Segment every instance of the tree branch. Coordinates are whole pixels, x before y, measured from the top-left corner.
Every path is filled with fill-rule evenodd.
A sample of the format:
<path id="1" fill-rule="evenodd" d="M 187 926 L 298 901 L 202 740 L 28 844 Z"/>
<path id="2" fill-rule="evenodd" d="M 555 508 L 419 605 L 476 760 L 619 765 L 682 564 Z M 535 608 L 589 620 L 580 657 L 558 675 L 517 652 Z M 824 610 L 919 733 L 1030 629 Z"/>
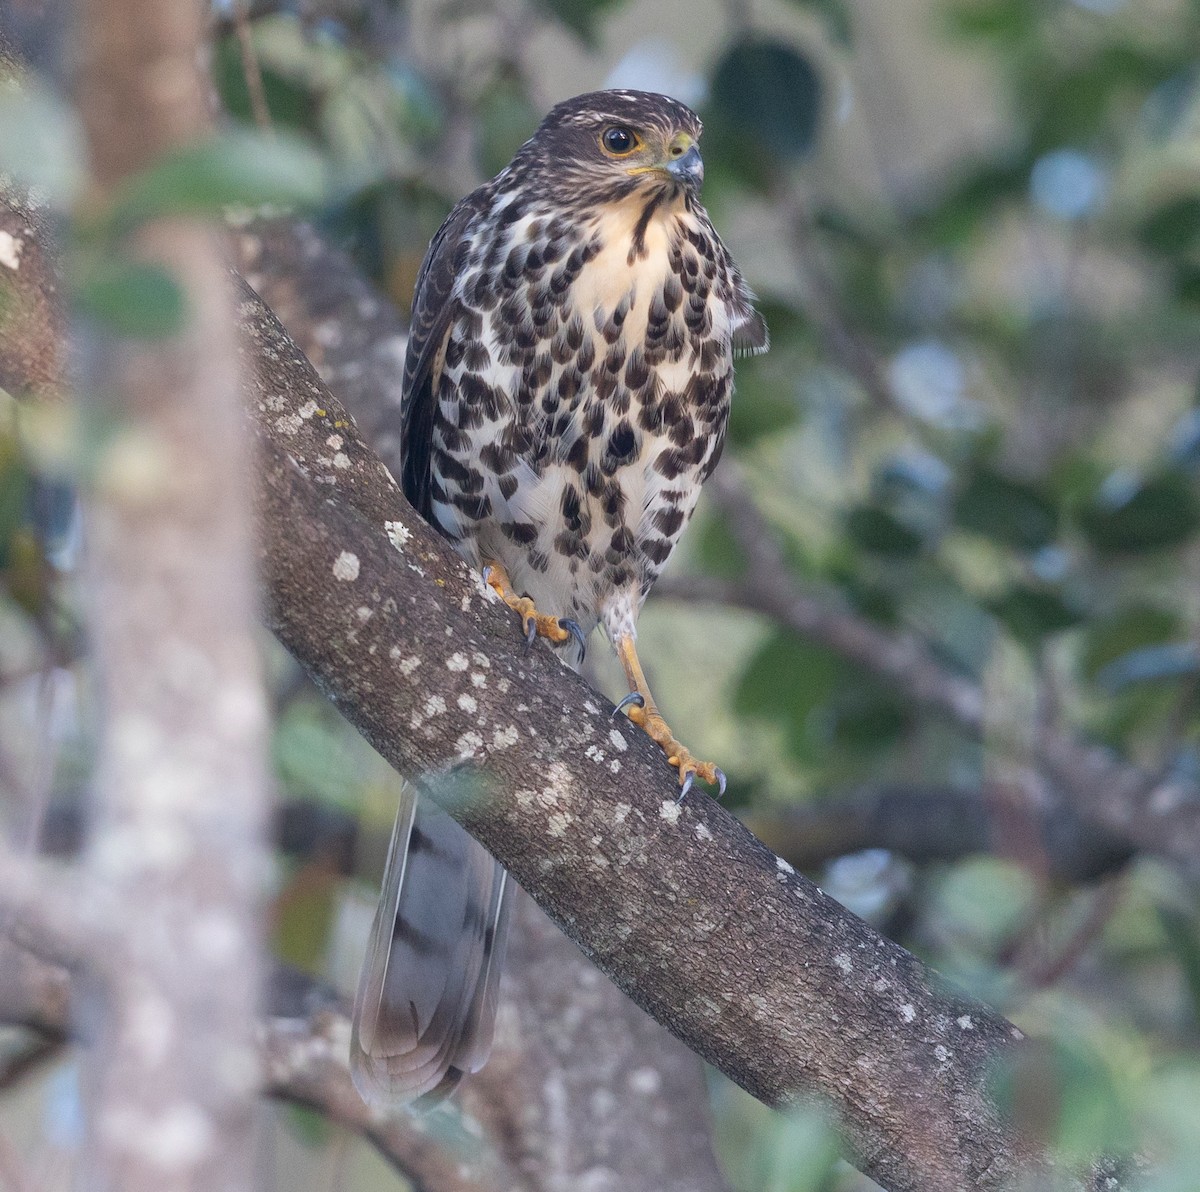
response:
<path id="1" fill-rule="evenodd" d="M 242 304 L 247 356 L 256 369 L 245 394 L 263 443 L 258 489 L 267 620 L 337 705 L 379 751 L 481 839 L 597 965 L 686 1043 L 767 1103 L 780 1106 L 814 1093 L 831 1101 L 862 1169 L 895 1192 L 1001 1188 L 1035 1159 L 987 1096 L 987 1077 L 1021 1033 L 987 1007 L 951 991 L 907 952 L 877 934 L 791 870 L 710 799 L 698 795 L 679 806 L 674 772 L 654 745 L 631 725 L 610 720 L 611 706 L 544 648 L 523 655 L 510 617 L 442 540 L 405 505 L 389 474 L 360 442 L 355 427 L 266 309 L 247 295 Z"/>
<path id="2" fill-rule="evenodd" d="M 726 1188 L 709 1138 L 710 1105 L 702 1063 L 609 982 L 523 897 L 507 953 L 504 1009 L 496 1050 L 484 1071 L 466 1085 L 462 1101 L 536 1192 L 572 1192 L 581 1185 L 621 1188 L 629 1192 L 699 1192 Z M 406 331 L 394 307 L 368 284 L 351 262 L 324 242 L 310 226 L 290 219 L 251 224 L 237 239 L 244 271 L 334 392 L 343 400 L 381 460 L 398 475 L 401 384 Z"/>

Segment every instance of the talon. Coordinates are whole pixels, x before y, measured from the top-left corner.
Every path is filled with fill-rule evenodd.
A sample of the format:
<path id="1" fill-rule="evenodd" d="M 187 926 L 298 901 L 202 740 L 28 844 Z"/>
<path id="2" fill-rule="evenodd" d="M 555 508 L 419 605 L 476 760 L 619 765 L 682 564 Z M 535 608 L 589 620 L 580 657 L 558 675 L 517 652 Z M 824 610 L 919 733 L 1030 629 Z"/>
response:
<path id="1" fill-rule="evenodd" d="M 627 695 L 615 706 L 611 716 L 614 719 L 625 710 L 628 706 L 633 705 L 640 708 L 644 708 L 645 704 L 645 698 L 640 693 L 635 691 Z"/>
<path id="2" fill-rule="evenodd" d="M 578 623 L 571 619 L 560 618 L 558 622 L 560 628 L 565 629 L 575 640 L 578 644 L 580 652 L 580 664 L 586 655 L 586 641 L 582 630 Z"/>
<path id="3" fill-rule="evenodd" d="M 614 709 L 613 716 L 633 705 L 639 710 L 628 714 L 630 721 L 640 727 L 662 750 L 669 764 L 677 770 L 681 787 L 677 802 L 682 802 L 693 788 L 697 779 L 718 788 L 718 798 L 726 792 L 726 778 L 722 771 L 710 762 L 698 761 L 676 738 L 654 704 L 636 652 L 632 636 L 627 634 L 617 640 L 617 650 L 631 691 Z"/>
<path id="4" fill-rule="evenodd" d="M 533 600 L 514 591 L 505 569 L 499 563 L 488 563 L 482 567 L 481 572 L 484 583 L 492 588 L 509 607 L 520 616 L 523 635 L 526 640 L 526 653 L 531 647 L 536 637 L 542 636 L 558 645 L 574 636 L 583 650 L 584 642 L 582 630 L 576 623 L 539 612 Z"/>

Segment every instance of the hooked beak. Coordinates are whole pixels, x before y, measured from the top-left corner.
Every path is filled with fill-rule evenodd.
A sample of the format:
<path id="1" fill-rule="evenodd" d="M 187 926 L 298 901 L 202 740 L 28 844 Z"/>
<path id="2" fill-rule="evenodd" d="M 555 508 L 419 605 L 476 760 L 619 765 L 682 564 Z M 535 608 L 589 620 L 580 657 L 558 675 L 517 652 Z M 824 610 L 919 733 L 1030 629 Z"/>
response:
<path id="1" fill-rule="evenodd" d="M 703 161 L 697 146 L 693 143 L 682 156 L 675 158 L 665 165 L 665 172 L 688 188 L 698 191 L 703 181 L 704 173 Z"/>

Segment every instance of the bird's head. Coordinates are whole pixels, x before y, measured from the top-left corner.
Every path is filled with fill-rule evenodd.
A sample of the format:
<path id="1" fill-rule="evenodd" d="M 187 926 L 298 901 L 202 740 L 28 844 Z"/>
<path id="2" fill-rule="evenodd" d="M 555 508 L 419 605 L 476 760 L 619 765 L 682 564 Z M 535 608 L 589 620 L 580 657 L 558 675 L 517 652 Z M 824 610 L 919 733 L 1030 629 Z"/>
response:
<path id="1" fill-rule="evenodd" d="M 519 164 L 523 158 L 541 185 L 563 197 L 571 196 L 594 203 L 653 190 L 697 195 L 703 180 L 703 165 L 698 146 L 702 125 L 696 114 L 683 104 L 660 94 L 627 90 L 608 90 L 579 95 L 554 107 L 516 159 Z"/>

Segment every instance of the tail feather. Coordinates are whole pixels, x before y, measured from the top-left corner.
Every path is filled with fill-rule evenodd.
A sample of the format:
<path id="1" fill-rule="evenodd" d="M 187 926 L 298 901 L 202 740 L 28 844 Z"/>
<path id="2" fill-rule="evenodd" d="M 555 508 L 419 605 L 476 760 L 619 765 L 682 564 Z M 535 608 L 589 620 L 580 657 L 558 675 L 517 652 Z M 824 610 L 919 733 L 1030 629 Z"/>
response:
<path id="1" fill-rule="evenodd" d="M 416 792 L 406 786 L 398 811 L 380 897 L 357 994 L 352 1030 L 351 1071 L 356 1087 L 369 1104 L 392 1105 L 420 1098 L 428 1105 L 449 1095 L 463 1075 L 482 1068 L 491 1050 L 509 906 L 507 874 L 499 864 L 452 819 L 430 804 L 419 802 Z"/>

